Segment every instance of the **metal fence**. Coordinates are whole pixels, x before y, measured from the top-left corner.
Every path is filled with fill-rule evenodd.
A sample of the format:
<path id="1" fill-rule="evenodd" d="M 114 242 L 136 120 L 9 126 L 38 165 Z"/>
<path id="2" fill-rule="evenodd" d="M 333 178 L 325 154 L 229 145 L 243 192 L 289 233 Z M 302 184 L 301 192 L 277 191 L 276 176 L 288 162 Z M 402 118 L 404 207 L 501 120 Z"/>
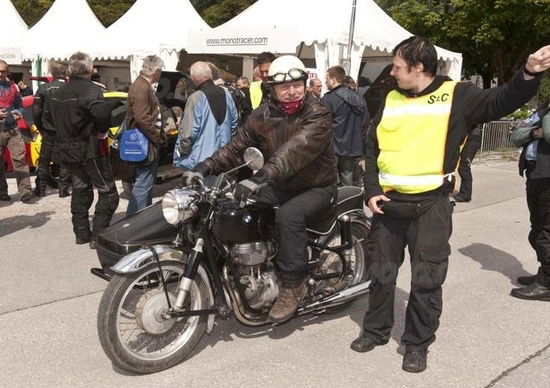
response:
<path id="1" fill-rule="evenodd" d="M 483 133 L 479 155 L 480 158 L 495 153 L 513 151 L 518 149 L 510 140 L 510 130 L 519 122 L 508 120 L 491 121 L 483 125 Z"/>

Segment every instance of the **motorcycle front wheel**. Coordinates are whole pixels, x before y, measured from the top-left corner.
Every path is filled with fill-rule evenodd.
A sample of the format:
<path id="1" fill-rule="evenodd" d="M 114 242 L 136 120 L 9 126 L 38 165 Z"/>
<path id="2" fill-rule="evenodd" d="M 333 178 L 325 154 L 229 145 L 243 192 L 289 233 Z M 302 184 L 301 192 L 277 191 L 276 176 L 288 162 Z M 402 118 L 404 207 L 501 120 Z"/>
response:
<path id="1" fill-rule="evenodd" d="M 125 276 L 115 275 L 105 290 L 99 306 L 97 328 L 100 342 L 105 352 L 115 366 L 127 371 L 140 374 L 157 372 L 171 367 L 183 361 L 193 350 L 200 340 L 205 331 L 208 317 L 204 315 L 175 318 L 168 318 L 163 314 L 169 309 L 157 264 L 150 264 L 139 271 Z M 175 301 L 180 277 L 185 273 L 185 264 L 175 261 L 162 262 L 162 269 L 171 303 Z M 206 309 L 208 303 L 206 286 L 201 278 L 197 276 L 193 282 L 184 309 L 193 310 Z"/>

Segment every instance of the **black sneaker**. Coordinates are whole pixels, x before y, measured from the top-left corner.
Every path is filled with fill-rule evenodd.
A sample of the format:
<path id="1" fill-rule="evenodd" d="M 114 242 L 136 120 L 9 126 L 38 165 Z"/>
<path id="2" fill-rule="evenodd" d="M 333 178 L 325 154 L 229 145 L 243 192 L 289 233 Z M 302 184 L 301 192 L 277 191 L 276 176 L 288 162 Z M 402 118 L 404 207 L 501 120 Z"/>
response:
<path id="1" fill-rule="evenodd" d="M 377 346 L 388 344 L 388 340 L 380 340 L 371 336 L 361 335 L 351 343 L 350 348 L 355 351 L 361 353 L 368 352 L 372 350 Z"/>
<path id="2" fill-rule="evenodd" d="M 402 369 L 407 372 L 416 373 L 423 372 L 427 367 L 427 350 L 419 350 L 409 351 L 407 350 L 404 355 L 403 360 Z"/>
<path id="3" fill-rule="evenodd" d="M 2 194 L 4 195 L 0 195 L 0 201 L 11 201 L 11 197 L 7 194 Z"/>

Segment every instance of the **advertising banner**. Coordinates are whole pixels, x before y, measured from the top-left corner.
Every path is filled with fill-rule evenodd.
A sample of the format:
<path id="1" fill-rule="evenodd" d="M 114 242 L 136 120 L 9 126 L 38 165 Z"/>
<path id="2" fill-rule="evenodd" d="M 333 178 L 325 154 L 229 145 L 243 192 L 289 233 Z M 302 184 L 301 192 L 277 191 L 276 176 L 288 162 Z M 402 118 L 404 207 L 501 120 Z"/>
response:
<path id="1" fill-rule="evenodd" d="M 269 51 L 275 53 L 295 53 L 296 49 L 295 40 L 297 29 L 292 27 L 285 27 L 283 28 L 273 27 L 271 28 L 227 29 L 217 31 L 214 29 L 209 31 L 203 30 L 190 30 L 188 44 L 186 51 L 192 54 L 257 54 L 265 51 Z"/>
<path id="2" fill-rule="evenodd" d="M 8 63 L 8 65 L 21 65 L 22 61 L 21 49 L 17 48 L 1 48 L 0 51 L 0 59 L 2 59 Z"/>

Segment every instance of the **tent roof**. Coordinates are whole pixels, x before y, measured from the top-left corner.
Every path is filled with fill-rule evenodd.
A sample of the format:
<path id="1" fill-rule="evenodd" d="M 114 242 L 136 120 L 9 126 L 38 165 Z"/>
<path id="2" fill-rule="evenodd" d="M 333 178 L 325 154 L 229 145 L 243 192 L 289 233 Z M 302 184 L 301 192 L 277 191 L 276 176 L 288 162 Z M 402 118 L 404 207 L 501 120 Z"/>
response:
<path id="1" fill-rule="evenodd" d="M 188 29 L 210 29 L 188 0 L 137 0 L 131 8 L 117 21 L 107 28 L 104 40 L 103 50 L 96 52 L 98 58 L 122 58 L 132 55 L 139 55 L 158 54 L 161 48 L 178 51 L 186 47 L 188 40 Z"/>
<path id="2" fill-rule="evenodd" d="M 19 48 L 23 41 L 25 33 L 28 29 L 27 25 L 21 17 L 17 10 L 12 3 L 11 0 L 0 0 L 0 13 L 2 16 L 2 33 L 0 37 L 0 48 L 7 48 L 12 47 Z"/>
<path id="3" fill-rule="evenodd" d="M 218 27 L 213 31 L 226 32 L 243 27 L 252 28 L 261 28 L 272 27 L 283 33 L 285 27 L 293 31 L 293 34 L 285 38 L 295 40 L 296 46 L 302 42 L 309 45 L 315 42 L 322 43 L 330 40 L 347 45 L 349 32 L 353 0 L 340 0 L 336 2 L 312 0 L 259 0 L 231 20 Z M 388 15 L 372 0 L 357 0 L 354 39 L 354 44 L 365 45 L 377 50 L 391 52 L 398 43 L 412 35 L 397 23 Z M 462 55 L 445 49 L 437 48 L 439 56 L 443 59 L 454 59 Z"/>
<path id="4" fill-rule="evenodd" d="M 44 16 L 28 31 L 22 51 L 24 59 L 33 59 L 39 56 L 45 59 L 57 59 L 61 60 L 69 58 L 76 51 L 92 53 L 97 44 L 96 39 L 104 32 L 105 28 L 92 11 L 86 0 L 56 0 Z"/>

